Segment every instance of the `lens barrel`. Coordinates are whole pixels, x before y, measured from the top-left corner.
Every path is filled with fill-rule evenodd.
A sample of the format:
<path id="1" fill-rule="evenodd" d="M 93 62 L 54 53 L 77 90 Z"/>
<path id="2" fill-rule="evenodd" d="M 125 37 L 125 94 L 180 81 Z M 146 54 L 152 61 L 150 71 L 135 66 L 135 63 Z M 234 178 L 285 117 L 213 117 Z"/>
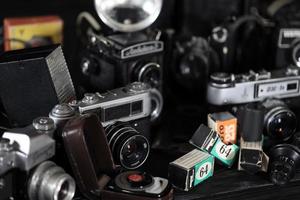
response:
<path id="1" fill-rule="evenodd" d="M 134 68 L 131 81 L 134 82 L 136 81 L 145 83 L 149 84 L 152 88 L 159 88 L 161 84 L 162 75 L 162 71 L 160 65 L 156 63 L 148 62 L 150 63 L 138 63 Z"/>
<path id="2" fill-rule="evenodd" d="M 295 114 L 289 109 L 285 103 L 279 100 L 273 99 L 272 99 L 265 101 L 263 104 L 266 109 L 265 113 L 264 122 L 265 131 L 264 129 L 265 134 L 274 139 L 282 141 L 286 141 L 293 137 L 296 131 L 297 125 L 297 119 Z"/>
<path id="3" fill-rule="evenodd" d="M 117 123 L 107 126 L 105 129 L 106 134 L 109 145 L 116 163 L 121 165 L 127 169 L 135 169 L 139 167 L 144 164 L 144 163 L 148 157 L 150 149 L 148 140 L 136 130 L 126 123 L 120 122 L 115 122 Z"/>
<path id="4" fill-rule="evenodd" d="M 60 167 L 59 167 L 54 163 L 50 161 L 45 161 L 36 168 L 33 172 L 29 180 L 28 185 L 28 195 L 30 200 L 72 200 L 74 196 L 75 192 L 76 185 L 74 179 L 69 175 Z"/>

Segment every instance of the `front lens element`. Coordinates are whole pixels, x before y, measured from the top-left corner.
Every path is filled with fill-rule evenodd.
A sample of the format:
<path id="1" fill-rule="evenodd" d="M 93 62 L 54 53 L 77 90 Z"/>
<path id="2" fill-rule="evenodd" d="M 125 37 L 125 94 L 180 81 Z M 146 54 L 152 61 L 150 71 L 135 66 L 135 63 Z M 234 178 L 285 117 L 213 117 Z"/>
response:
<path id="1" fill-rule="evenodd" d="M 139 167 L 144 164 L 144 163 L 148 157 L 150 149 L 148 140 L 128 124 L 126 123 L 118 122 L 107 127 L 106 127 L 105 131 L 107 135 L 107 139 L 113 155 L 114 159 L 116 163 L 121 165 L 127 169 L 135 169 Z"/>
<path id="2" fill-rule="evenodd" d="M 267 128 L 268 135 L 274 138 L 285 141 L 291 138 L 294 134 L 296 130 L 297 124 L 297 120 L 295 115 L 293 112 L 284 109 L 284 110 L 279 111 L 270 117 L 268 121 Z"/>

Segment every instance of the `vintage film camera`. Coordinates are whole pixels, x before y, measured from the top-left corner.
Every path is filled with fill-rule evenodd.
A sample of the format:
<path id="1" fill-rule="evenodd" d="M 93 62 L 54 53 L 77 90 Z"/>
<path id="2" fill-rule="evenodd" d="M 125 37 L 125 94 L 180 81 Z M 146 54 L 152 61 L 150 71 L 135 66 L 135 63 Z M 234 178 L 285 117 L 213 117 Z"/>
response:
<path id="1" fill-rule="evenodd" d="M 219 64 L 217 54 L 212 48 L 209 43 L 205 38 L 193 36 L 191 37 L 177 36 L 173 34 L 170 31 L 165 33 L 167 42 L 166 43 L 168 48 L 167 50 L 170 55 L 167 56 L 168 58 L 165 65 L 168 67 L 168 73 L 164 76 L 168 77 L 169 84 L 167 89 L 172 89 L 171 93 L 176 94 L 176 99 L 185 98 L 189 94 L 194 97 L 196 93 L 201 92 L 206 90 L 205 85 L 207 82 L 207 78 L 210 73 L 218 71 Z"/>
<path id="2" fill-rule="evenodd" d="M 100 197 L 104 200 L 113 199 L 125 200 L 134 199 L 144 199 L 148 200 L 153 199 L 162 199 L 169 200 L 173 199 L 173 191 L 168 181 L 168 180 L 158 177 L 153 177 L 147 173 L 136 171 L 120 171 L 115 167 L 113 156 L 110 150 L 105 131 L 97 115 L 93 114 L 87 114 L 72 118 L 65 126 L 62 133 L 64 144 L 73 172 L 79 188 L 82 194 L 89 199 L 99 199 Z"/>
<path id="3" fill-rule="evenodd" d="M 33 124 L 27 127 L 10 130 L 4 133 L 0 141 L 0 156 L 1 160 L 0 165 L 0 180 L 1 184 L 0 193 L 0 199 L 3 200 L 15 198 L 18 199 L 41 200 L 59 199 L 70 200 L 72 199 L 75 193 L 75 187 L 76 187 L 74 179 L 69 175 L 60 167 L 53 162 L 48 160 L 55 155 L 55 142 L 52 138 L 54 127 L 53 121 L 49 118 L 38 118 L 33 121 Z"/>
<path id="4" fill-rule="evenodd" d="M 210 76 L 210 80 L 207 87 L 207 99 L 208 103 L 215 105 L 227 105 L 238 104 L 261 101 L 267 98 L 283 98 L 296 97 L 300 96 L 299 87 L 299 83 L 300 77 L 299 72 L 299 68 L 293 67 L 288 67 L 290 68 L 271 71 L 262 71 L 257 73 L 250 71 L 249 73 L 241 74 L 215 73 Z"/>
<path id="5" fill-rule="evenodd" d="M 84 98 L 80 101 L 71 102 L 70 105 L 64 104 L 55 106 L 48 116 L 55 121 L 57 132 L 57 140 L 61 144 L 62 143 L 61 133 L 66 123 L 71 119 L 80 114 L 92 113 L 96 113 L 104 127 L 107 138 L 116 163 L 127 169 L 135 169 L 143 165 L 147 159 L 150 151 L 149 136 L 150 138 L 151 113 L 155 115 L 162 108 L 156 108 L 151 112 L 151 105 L 152 91 L 155 90 L 146 84 L 142 83 L 132 83 L 126 87 L 113 90 L 103 94 L 86 94 Z"/>
<path id="6" fill-rule="evenodd" d="M 265 36 L 266 28 L 269 22 L 260 17 L 253 15 L 243 15 L 243 16 L 227 20 L 222 24 L 213 28 L 211 34 L 209 38 L 209 42 L 211 46 L 217 54 L 217 58 L 219 61 L 219 66 L 223 72 L 239 73 L 243 72 L 250 67 L 256 66 L 267 65 L 261 61 L 267 61 L 264 52 L 266 44 L 265 40 L 262 40 L 261 38 Z M 257 38 L 261 39 L 259 40 Z"/>
<path id="7" fill-rule="evenodd" d="M 107 25 L 115 31 L 121 31 L 108 35 L 100 35 L 93 32 L 88 33 L 88 45 L 80 61 L 82 73 L 86 75 L 91 86 L 101 92 L 119 87 L 123 87 L 129 83 L 138 81 L 148 83 L 153 87 L 162 90 L 162 60 L 164 45 L 160 38 L 161 32 L 149 30 L 145 31 L 139 31 L 151 25 L 159 15 L 162 7 L 162 0 L 132 1 L 122 1 L 100 0 L 95 0 L 95 4 L 96 10 L 101 20 Z"/>
<path id="8" fill-rule="evenodd" d="M 161 103 L 155 104 L 156 108 L 152 108 L 151 101 L 153 94 L 156 95 L 159 91 L 155 89 L 151 89 L 150 86 L 144 83 L 134 82 L 123 88 L 119 88 L 108 92 L 104 94 L 86 94 L 82 100 L 78 102 L 78 109 L 81 114 L 90 113 L 97 113 L 103 126 L 104 127 L 111 150 L 117 163 L 128 169 L 133 169 L 142 165 L 148 157 L 149 149 L 149 141 L 151 137 L 150 133 L 151 125 L 151 118 L 156 118 L 161 111 Z"/>
<path id="9" fill-rule="evenodd" d="M 299 23 L 300 19 L 298 13 L 300 6 L 299 2 L 294 0 L 288 1 L 274 1 L 268 6 L 267 11 L 268 14 L 271 18 L 276 23 L 276 27 L 273 33 L 275 33 L 273 37 L 274 43 L 275 66 L 278 68 L 284 68 L 290 65 L 300 66 L 300 25 Z"/>
<path id="10" fill-rule="evenodd" d="M 155 121 L 160 115 L 162 110 L 163 105 L 163 101 L 161 93 L 157 90 L 152 88 L 147 84 L 139 82 L 136 82 L 129 84 L 125 87 L 120 88 L 109 91 L 107 93 L 101 94 L 97 93 L 93 94 L 87 93 L 82 100 L 78 102 L 78 108 L 80 113 L 95 112 L 99 113 L 100 119 L 102 121 L 104 128 L 116 121 L 131 122 L 131 124 L 136 124 L 135 127 L 142 132 L 147 131 L 151 121 Z M 149 137 L 149 133 L 146 132 L 143 134 Z M 146 127 L 139 127 L 144 126 Z"/>

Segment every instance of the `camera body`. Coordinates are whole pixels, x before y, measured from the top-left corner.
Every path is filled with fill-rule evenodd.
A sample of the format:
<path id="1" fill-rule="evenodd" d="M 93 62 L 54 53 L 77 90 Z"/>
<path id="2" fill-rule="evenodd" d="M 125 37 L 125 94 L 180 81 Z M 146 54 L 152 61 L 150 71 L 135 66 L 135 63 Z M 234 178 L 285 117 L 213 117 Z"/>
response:
<path id="1" fill-rule="evenodd" d="M 164 44 L 160 39 L 160 32 L 148 32 L 123 33 L 106 36 L 101 36 L 93 34 L 89 37 L 89 43 L 81 59 L 81 67 L 82 73 L 86 75 L 91 85 L 96 89 L 101 92 L 124 86 L 130 83 L 138 81 L 139 82 L 144 82 L 150 84 L 151 86 L 160 90 L 162 89 L 163 73 L 162 69 Z"/>
<path id="2" fill-rule="evenodd" d="M 275 1 L 269 5 L 267 11 L 269 15 L 276 24 L 276 28 L 272 31 L 274 34 L 273 39 L 274 43 L 273 48 L 275 50 L 274 55 L 276 59 L 275 62 L 275 66 L 278 68 L 284 68 L 291 65 L 300 67 L 300 28 L 298 11 L 300 7 L 299 2 L 295 1 L 284 1 L 279 3 Z"/>
<path id="3" fill-rule="evenodd" d="M 195 92 L 201 92 L 206 90 L 205 85 L 207 81 L 207 76 L 212 72 L 217 71 L 218 65 L 218 58 L 216 53 L 209 44 L 209 43 L 205 38 L 193 36 L 191 37 L 180 37 L 172 36 L 174 37 L 170 43 L 172 43 L 168 49 L 171 53 L 169 63 L 165 63 L 169 65 L 170 79 L 169 87 L 173 88 L 173 93 L 180 93 L 177 98 L 181 96 L 185 97 L 187 92 L 190 94 L 195 95 Z"/>
<path id="4" fill-rule="evenodd" d="M 116 121 L 127 122 L 140 132 L 147 138 L 150 138 L 151 117 L 153 119 L 158 117 L 162 109 L 162 98 L 155 98 L 159 97 L 154 94 L 159 94 L 158 90 L 151 89 L 149 85 L 139 82 L 135 82 L 124 87 L 109 91 L 103 94 L 95 93 L 97 94 L 85 94 L 85 96 L 82 100 L 78 102 L 78 109 L 81 114 L 93 112 L 97 113 L 99 117 L 102 124 L 105 128 L 110 125 L 115 123 Z M 152 104 L 153 100 L 156 104 L 153 106 L 156 106 L 154 110 L 152 110 Z"/>
<path id="5" fill-rule="evenodd" d="M 276 67 L 279 68 L 284 68 L 288 66 L 292 65 L 300 67 L 300 25 L 299 27 L 281 28 L 278 31 L 278 36 L 276 54 Z"/>
<path id="6" fill-rule="evenodd" d="M 33 124 L 24 128 L 13 129 L 4 133 L 0 141 L 0 157 L 2 158 L 0 164 L 0 178 L 2 187 L 1 187 L 0 192 L 1 200 L 12 198 L 23 199 L 38 200 L 55 199 L 63 196 L 64 199 L 71 200 L 75 193 L 75 182 L 72 177 L 66 174 L 64 170 L 53 162 L 48 160 L 55 155 L 55 142 L 51 136 L 54 130 L 54 122 L 49 118 L 38 118 L 33 121 Z"/>
<path id="7" fill-rule="evenodd" d="M 145 173 L 136 171 L 124 171 L 124 169 L 117 168 L 114 161 L 113 155 L 110 149 L 107 138 L 107 134 L 102 125 L 98 117 L 94 113 L 76 116 L 67 122 L 62 134 L 64 144 L 73 172 L 79 188 L 82 194 L 89 199 L 114 199 L 126 200 L 135 199 L 164 199 L 169 200 L 173 199 L 173 190 L 167 179 L 155 177 Z"/>
<path id="8" fill-rule="evenodd" d="M 219 105 L 225 105 L 238 104 L 261 101 L 267 98 L 273 98 L 273 97 L 281 99 L 282 98 L 296 97 L 300 96 L 299 87 L 300 76 L 299 73 L 299 69 L 294 67 L 288 67 L 290 68 L 271 71 L 263 71 L 256 73 L 252 71 L 248 73 L 244 74 L 231 75 L 226 73 L 216 73 L 211 75 L 211 79 L 208 84 L 207 91 L 207 99 L 210 104 Z"/>

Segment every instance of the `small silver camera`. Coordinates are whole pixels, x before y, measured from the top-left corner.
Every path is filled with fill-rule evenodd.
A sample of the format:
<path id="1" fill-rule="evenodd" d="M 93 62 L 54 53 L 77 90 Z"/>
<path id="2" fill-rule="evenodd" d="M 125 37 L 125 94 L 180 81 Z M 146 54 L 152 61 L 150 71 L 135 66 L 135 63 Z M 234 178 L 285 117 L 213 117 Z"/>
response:
<path id="1" fill-rule="evenodd" d="M 163 104 L 163 99 L 161 93 L 157 90 L 152 88 L 147 84 L 139 82 L 134 82 L 124 87 L 109 91 L 103 94 L 95 93 L 97 94 L 85 94 L 85 96 L 78 104 L 78 108 L 80 113 L 85 113 L 94 112 L 98 113 L 101 121 L 104 127 L 105 127 L 117 121 L 127 122 L 143 118 L 148 118 L 149 116 L 151 121 L 155 121 L 160 115 L 162 110 Z"/>
<path id="2" fill-rule="evenodd" d="M 151 88 L 147 83 L 135 82 L 124 87 L 113 90 L 103 94 L 86 94 L 82 100 L 78 102 L 78 109 L 81 114 L 90 113 L 92 112 L 97 114 L 105 130 L 108 142 L 116 163 L 120 164 L 127 169 L 135 169 L 143 165 L 148 157 L 150 149 L 149 140 L 150 140 L 151 120 L 154 121 L 159 117 L 162 109 L 163 100 L 160 92 L 156 89 Z"/>
<path id="3" fill-rule="evenodd" d="M 248 103 L 261 101 L 268 98 L 284 98 L 295 97 L 300 96 L 299 85 L 300 79 L 299 68 L 293 67 L 288 67 L 290 68 L 271 71 L 271 72 L 263 70 L 263 71 L 256 73 L 252 71 L 248 73 L 244 74 L 231 75 L 226 73 L 216 73 L 211 75 L 210 80 L 208 84 L 207 91 L 207 99 L 208 103 L 215 105 L 226 105 Z"/>
<path id="4" fill-rule="evenodd" d="M 0 191 L 0 197 L 6 199 L 14 198 L 19 199 L 24 199 L 24 194 L 18 194 L 22 191 L 26 190 L 27 192 L 26 197 L 31 200 L 47 200 L 58 199 L 71 200 L 75 193 L 75 187 L 76 187 L 74 179 L 66 173 L 62 168 L 57 166 L 53 161 L 47 161 L 55 155 L 56 144 L 52 136 L 55 129 L 54 121 L 46 117 L 41 117 L 34 120 L 32 125 L 24 128 L 13 129 L 4 133 L 0 141 L 0 180 L 1 184 Z M 17 182 L 26 182 L 26 189 L 23 184 L 13 184 L 15 178 Z"/>

